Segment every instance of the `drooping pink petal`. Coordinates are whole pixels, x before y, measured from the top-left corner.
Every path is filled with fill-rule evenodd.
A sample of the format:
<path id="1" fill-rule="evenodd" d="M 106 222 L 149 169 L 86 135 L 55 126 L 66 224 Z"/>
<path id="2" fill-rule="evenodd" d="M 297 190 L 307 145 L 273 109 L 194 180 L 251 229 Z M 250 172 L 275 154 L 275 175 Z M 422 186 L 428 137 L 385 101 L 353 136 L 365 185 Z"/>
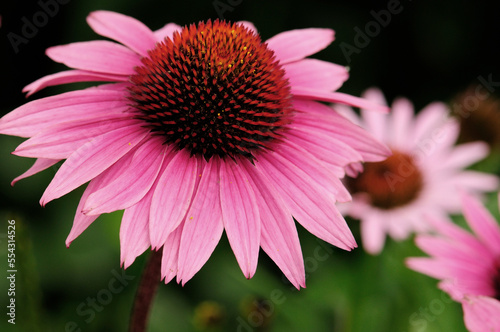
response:
<path id="1" fill-rule="evenodd" d="M 71 191 L 95 177 L 101 173 L 130 151 L 134 147 L 141 142 L 148 133 L 148 131 L 140 126 L 140 124 L 134 124 L 134 125 L 118 129 L 104 134 L 85 144 L 71 155 L 62 165 L 45 191 L 39 203 L 43 206 L 52 200 L 58 198 Z"/>
<path id="2" fill-rule="evenodd" d="M 122 219 L 119 232 L 120 242 L 120 258 L 121 264 L 126 270 L 135 260 L 141 254 L 150 246 L 149 237 L 149 210 L 152 196 L 152 192 L 150 191 L 137 203 L 129 208 L 125 209 Z"/>
<path id="3" fill-rule="evenodd" d="M 182 282 L 183 285 L 194 276 L 209 258 L 219 241 L 222 235 L 223 229 L 222 215 L 220 203 L 220 184 L 219 170 L 221 162 L 218 157 L 212 157 L 204 167 L 199 185 L 191 206 L 186 215 L 186 219 L 184 223 L 179 250 L 179 270 L 177 276 L 177 282 Z"/>
<path id="4" fill-rule="evenodd" d="M 88 216 L 82 212 L 83 207 L 89 195 L 110 183 L 120 175 L 128 166 L 130 162 L 130 158 L 122 158 L 110 167 L 90 181 L 82 196 L 78 205 L 71 230 L 66 240 L 66 245 L 68 248 L 72 241 L 78 237 L 89 225 L 97 219 L 98 215 Z"/>
<path id="5" fill-rule="evenodd" d="M 140 58 L 135 52 L 124 46 L 109 41 L 97 40 L 96 41 L 80 42 L 59 46 L 52 47 L 46 50 L 46 54 L 53 60 L 57 62 L 62 63 L 71 68 L 110 74 L 125 75 L 129 76 L 135 74 L 134 67 L 142 65 Z"/>
<path id="6" fill-rule="evenodd" d="M 163 250 L 161 270 L 161 277 L 164 281 L 166 283 L 170 282 L 178 273 L 178 260 L 180 243 L 183 227 L 182 222 L 176 229 L 169 234 L 163 246 Z"/>
<path id="7" fill-rule="evenodd" d="M 172 38 L 172 37 L 175 31 L 180 32 L 182 29 L 182 27 L 174 23 L 169 23 L 162 27 L 162 28 L 155 31 L 154 34 L 157 41 L 157 42 L 161 42 L 162 41 L 166 38 Z"/>
<path id="8" fill-rule="evenodd" d="M 471 228 L 474 232 L 489 249 L 496 255 L 500 255 L 500 227 L 489 211 L 475 198 L 464 192 L 462 194 L 462 200 L 463 212 L 466 219 Z"/>
<path id="9" fill-rule="evenodd" d="M 298 289 L 305 286 L 305 272 L 299 239 L 296 228 L 290 213 L 276 190 L 265 181 L 265 177 L 250 163 L 246 163 L 242 165 L 247 172 L 252 182 L 260 212 L 261 232 L 261 246 L 264 251 L 278 266 L 291 283 Z"/>
<path id="10" fill-rule="evenodd" d="M 156 40 L 154 34 L 146 25 L 134 18 L 115 12 L 101 10 L 92 12 L 87 18 L 87 22 L 94 31 L 102 36 L 112 39 L 119 42 L 133 50 L 142 56 L 147 56 L 147 51 L 155 46 Z"/>
<path id="11" fill-rule="evenodd" d="M 270 184 L 275 187 L 284 201 L 290 211 L 295 218 L 300 223 L 310 232 L 320 238 L 334 245 L 346 250 L 350 250 L 356 246 L 355 241 L 345 221 L 338 211 L 335 207 L 335 201 L 331 192 L 326 191 L 323 186 L 317 185 L 317 179 L 313 179 L 311 175 L 305 172 L 281 156 L 272 152 L 260 154 L 259 159 L 255 166 L 260 170 Z"/>
<path id="12" fill-rule="evenodd" d="M 17 182 L 22 179 L 29 177 L 42 171 L 54 165 L 61 160 L 57 159 L 54 159 L 38 158 L 32 166 L 25 172 L 14 179 L 11 183 L 12 187 Z"/>
<path id="13" fill-rule="evenodd" d="M 343 93 L 337 92 L 333 92 L 323 91 L 297 86 L 292 86 L 291 91 L 295 98 L 300 99 L 321 101 L 335 103 L 344 104 L 369 110 L 385 113 L 389 111 L 388 107 L 383 105 L 377 104 L 368 100 Z"/>
<path id="14" fill-rule="evenodd" d="M 302 59 L 319 51 L 327 47 L 334 39 L 334 31 L 330 29 L 316 28 L 311 28 L 307 29 L 300 29 L 282 32 L 274 36 L 266 41 L 269 48 L 274 51 L 277 59 L 283 64 Z"/>
<path id="15" fill-rule="evenodd" d="M 480 296 L 467 296 L 462 302 L 464 313 L 464 319 L 467 329 L 472 332 L 485 332 L 487 331 L 496 332 L 500 331 L 500 301 L 490 297 Z"/>
<path id="16" fill-rule="evenodd" d="M 23 92 L 27 92 L 27 96 L 29 96 L 36 92 L 41 90 L 46 87 L 64 84 L 69 83 L 81 82 L 100 81 L 125 82 L 129 80 L 128 76 L 93 72 L 81 70 L 67 70 L 69 71 L 64 71 L 54 74 L 45 76 L 37 80 L 23 88 Z"/>
<path id="17" fill-rule="evenodd" d="M 276 152 L 278 154 L 290 163 L 295 165 L 310 176 L 312 180 L 316 182 L 316 184 L 323 187 L 329 195 L 333 195 L 332 197 L 335 201 L 342 202 L 352 201 L 352 199 L 350 194 L 337 176 L 328 168 L 323 165 L 312 155 L 306 150 L 300 146 L 296 145 L 290 141 L 285 142 L 287 143 L 282 144 Z"/>
<path id="18" fill-rule="evenodd" d="M 111 183 L 90 195 L 84 205 L 83 212 L 88 215 L 107 213 L 127 208 L 135 204 L 141 200 L 151 188 L 157 177 L 166 154 L 163 144 L 163 140 L 159 137 L 155 137 L 146 141 L 132 153 L 130 153 L 131 162 L 125 171 Z"/>
<path id="19" fill-rule="evenodd" d="M 305 59 L 284 65 L 285 72 L 291 86 L 298 87 L 302 87 L 327 91 L 334 91 L 341 87 L 348 77 L 348 72 L 346 67 L 332 63 L 315 59 Z"/>
<path id="20" fill-rule="evenodd" d="M 52 126 L 40 132 L 17 147 L 13 154 L 20 156 L 37 158 L 42 157 L 54 159 L 66 159 L 75 151 L 83 145 L 98 136 L 110 131 L 135 123 L 135 120 L 129 120 L 130 116 L 124 119 L 125 113 L 111 113 L 107 118 L 101 119 L 97 116 L 86 121 L 76 121 L 68 123 L 63 123 Z"/>
<path id="21" fill-rule="evenodd" d="M 375 140 L 372 135 L 363 129 L 353 124 L 348 120 L 342 116 L 334 112 L 326 106 L 313 101 L 299 100 L 294 100 L 294 107 L 303 112 L 297 112 L 294 116 L 294 127 L 303 131 L 321 133 L 325 135 L 339 140 L 345 143 L 360 153 L 364 161 L 380 161 L 386 158 L 392 153 L 385 145 Z M 321 115 L 321 121 L 318 121 L 318 115 Z M 326 114 L 325 106 L 330 111 Z"/>
<path id="22" fill-rule="evenodd" d="M 17 108 L 0 119 L 0 133 L 3 134 L 24 137 L 32 137 L 43 129 L 49 126 L 58 124 L 62 122 L 77 121 L 95 116 L 101 116 L 105 111 L 108 115 L 112 113 L 123 113 L 129 108 L 123 90 L 117 91 L 104 89 L 90 88 L 88 89 L 69 92 L 33 101 Z"/>
<path id="23" fill-rule="evenodd" d="M 295 144 L 300 146 L 312 154 L 318 159 L 323 161 L 329 164 L 329 168 L 334 172 L 337 177 L 342 178 L 344 175 L 344 169 L 348 164 L 363 160 L 362 156 L 355 150 L 343 142 L 319 132 L 313 132 L 300 130 L 299 128 L 295 128 L 294 130 L 287 133 L 287 140 L 289 140 Z"/>
<path id="24" fill-rule="evenodd" d="M 160 174 L 151 205 L 150 220 L 149 226 L 150 228 L 151 244 L 153 249 L 160 248 L 165 242 L 170 233 L 176 229 L 185 217 L 192 200 L 197 179 L 201 176 L 198 172 L 198 159 L 195 157 L 191 157 L 189 152 L 184 149 L 179 151 L 172 150 L 172 156 L 165 170 Z"/>
<path id="25" fill-rule="evenodd" d="M 242 164 L 251 163 L 245 159 L 239 159 L 237 163 L 232 160 L 222 161 L 220 168 L 220 199 L 223 223 L 229 242 L 241 269 L 246 278 L 250 279 L 256 271 L 260 246 L 261 226 L 259 207 L 248 174 L 244 169 Z"/>

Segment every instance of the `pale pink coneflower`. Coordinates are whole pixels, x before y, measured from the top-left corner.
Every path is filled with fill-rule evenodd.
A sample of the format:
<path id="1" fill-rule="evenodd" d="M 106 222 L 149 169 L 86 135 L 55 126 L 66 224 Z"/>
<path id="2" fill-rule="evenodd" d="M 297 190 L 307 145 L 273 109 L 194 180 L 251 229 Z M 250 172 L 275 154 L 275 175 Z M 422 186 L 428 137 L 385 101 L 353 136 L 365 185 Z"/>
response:
<path id="1" fill-rule="evenodd" d="M 357 163 L 347 168 L 350 177 L 346 177 L 346 184 L 353 197 L 352 202 L 341 204 L 340 208 L 343 214 L 360 220 L 361 237 L 364 249 L 371 254 L 378 254 L 383 248 L 387 234 L 397 241 L 405 239 L 412 233 L 429 231 L 431 227 L 424 219 L 423 214 L 440 216 L 460 212 L 460 202 L 458 188 L 476 194 L 498 189 L 498 178 L 493 175 L 464 169 L 488 155 L 488 146 L 482 142 L 469 143 L 455 146 L 459 131 L 458 121 L 449 116 L 449 110 L 444 103 L 437 102 L 431 103 L 415 115 L 413 106 L 407 99 L 399 98 L 393 102 L 390 113 L 386 114 L 361 110 L 361 117 L 357 116 L 350 108 L 339 104 L 336 110 L 368 131 L 391 149 L 392 155 L 384 161 L 364 164 Z M 385 98 L 378 89 L 370 89 L 364 94 L 365 98 L 382 104 L 386 103 Z"/>
<path id="2" fill-rule="evenodd" d="M 388 108 L 336 91 L 348 77 L 346 67 L 306 57 L 328 46 L 335 37 L 331 29 L 314 28 L 282 32 L 263 43 L 251 22 L 205 21 L 182 28 L 172 23 L 154 32 L 136 19 L 114 12 L 98 11 L 88 15 L 88 23 L 95 32 L 120 43 L 105 40 L 82 42 L 48 48 L 47 56 L 74 69 L 43 77 L 24 88 L 29 95 L 47 86 L 84 81 L 106 81 L 111 83 L 36 100 L 23 105 L 0 120 L 0 133 L 30 138 L 13 151 L 18 156 L 38 158 L 33 167 L 14 181 L 30 176 L 65 159 L 41 198 L 42 206 L 89 182 L 78 206 L 73 226 L 66 241 L 67 247 L 101 214 L 124 209 L 120 231 L 121 261 L 126 269 L 145 249 L 163 250 L 162 277 L 168 283 L 175 275 L 183 285 L 205 264 L 225 231 L 238 263 L 246 278 L 251 278 L 255 273 L 260 248 L 269 255 L 296 288 L 305 286 L 305 272 L 298 235 L 292 216 L 311 233 L 337 247 L 350 250 L 356 246 L 355 240 L 334 203 L 351 200 L 351 196 L 340 181 L 346 165 L 354 162 L 383 160 L 389 151 L 369 134 L 318 101 L 337 102 L 384 111 Z"/>
<path id="3" fill-rule="evenodd" d="M 467 222 L 474 234 L 468 232 L 448 220 L 436 218 L 431 219 L 437 234 L 433 235 L 423 234 L 416 237 L 416 244 L 426 253 L 432 257 L 427 258 L 417 257 L 407 259 L 407 265 L 412 269 L 440 280 L 439 287 L 446 292 L 456 301 L 462 303 L 465 325 L 470 332 L 500 332 L 500 228 L 498 223 L 484 206 L 476 198 L 464 193 L 462 199 L 463 213 Z"/>

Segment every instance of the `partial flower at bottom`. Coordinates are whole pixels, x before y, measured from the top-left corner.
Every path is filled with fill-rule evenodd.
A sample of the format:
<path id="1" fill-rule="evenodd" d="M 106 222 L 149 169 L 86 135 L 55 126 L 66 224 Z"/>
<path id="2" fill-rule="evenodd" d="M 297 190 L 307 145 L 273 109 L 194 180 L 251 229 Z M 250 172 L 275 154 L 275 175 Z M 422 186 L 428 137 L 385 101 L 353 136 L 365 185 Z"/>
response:
<path id="1" fill-rule="evenodd" d="M 178 282 L 184 284 L 205 264 L 225 231 L 237 261 L 245 277 L 251 278 L 256 271 L 259 249 L 267 253 L 297 288 L 305 286 L 304 263 L 293 217 L 311 233 L 331 244 L 346 250 L 356 247 L 355 240 L 334 203 L 349 201 L 351 196 L 339 179 L 344 176 L 344 167 L 351 163 L 380 161 L 389 154 L 388 149 L 363 130 L 318 101 L 341 103 L 383 111 L 387 108 L 346 94 L 335 92 L 348 77 L 347 68 L 328 62 L 306 58 L 329 45 L 335 39 L 333 30 L 314 28 L 282 32 L 264 43 L 250 22 L 230 23 L 215 20 L 182 27 L 172 23 L 154 32 L 137 20 L 117 13 L 100 11 L 89 14 L 88 22 L 94 31 L 117 42 L 101 40 L 75 43 L 48 48 L 47 56 L 74 69 L 43 77 L 24 88 L 30 94 L 47 86 L 86 81 L 102 81 L 110 83 L 32 101 L 0 119 L 0 133 L 30 138 L 13 151 L 18 156 L 38 158 L 33 167 L 14 181 L 41 171 L 62 160 L 62 165 L 41 198 L 42 206 L 88 182 L 77 209 L 74 223 L 66 242 L 68 246 L 101 214 L 124 209 L 120 231 L 121 261 L 126 268 L 145 250 L 163 248 L 162 277 L 167 283 L 176 276 Z"/>
<path id="2" fill-rule="evenodd" d="M 478 200 L 464 193 L 462 200 L 464 215 L 474 234 L 468 232 L 448 220 L 432 219 L 437 235 L 421 235 L 416 238 L 416 243 L 423 251 L 431 256 L 430 258 L 409 258 L 406 263 L 411 269 L 441 280 L 439 287 L 448 293 L 456 301 L 460 302 L 463 308 L 465 325 L 472 332 L 500 331 L 500 225 Z"/>

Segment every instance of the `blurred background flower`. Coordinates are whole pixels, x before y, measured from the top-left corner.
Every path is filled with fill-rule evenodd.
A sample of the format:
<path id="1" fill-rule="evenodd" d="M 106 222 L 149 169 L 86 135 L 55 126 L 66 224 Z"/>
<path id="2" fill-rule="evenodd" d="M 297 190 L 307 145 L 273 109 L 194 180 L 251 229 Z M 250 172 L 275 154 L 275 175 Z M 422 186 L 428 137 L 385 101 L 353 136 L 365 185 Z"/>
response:
<path id="1" fill-rule="evenodd" d="M 392 155 L 383 161 L 364 163 L 359 175 L 351 174 L 345 178 L 345 182 L 353 197 L 352 201 L 340 205 L 342 213 L 361 220 L 361 235 L 364 249 L 369 253 L 376 254 L 380 253 L 384 245 L 386 234 L 397 240 L 406 239 L 412 232 L 425 232 L 432 229 L 423 216 L 439 216 L 459 213 L 461 205 L 458 189 L 475 195 L 498 190 L 499 178 L 492 174 L 464 169 L 485 158 L 489 153 L 489 147 L 486 142 L 478 141 L 455 145 L 460 129 L 459 122 L 452 117 L 446 104 L 438 102 L 431 103 L 425 107 L 416 115 L 412 103 L 404 98 L 399 98 L 394 101 L 388 114 L 372 112 L 362 109 L 360 118 L 348 106 L 335 104 L 334 108 L 372 134 L 392 150 Z M 368 100 L 385 105 L 385 98 L 380 90 L 373 88 L 362 94 Z M 358 164 L 350 167 L 355 169 Z"/>
<path id="2" fill-rule="evenodd" d="M 433 100 L 450 101 L 472 83 L 483 85 L 482 93 L 498 97 L 500 88 L 499 35 L 500 3 L 464 1 L 459 4 L 455 1 L 331 1 L 327 0 L 258 2 L 246 0 L 230 0 L 169 2 L 148 0 L 140 2 L 81 0 L 3 1 L 0 7 L 1 18 L 2 98 L 0 109 L 2 115 L 27 102 L 21 89 L 41 76 L 64 70 L 64 66 L 53 63 L 44 53 L 48 47 L 72 42 L 96 39 L 96 35 L 84 22 L 91 10 L 106 9 L 133 16 L 153 29 L 158 29 L 167 21 L 183 25 L 220 16 L 229 20 L 246 20 L 254 22 L 265 40 L 281 31 L 317 26 L 336 30 L 336 42 L 315 57 L 350 67 L 350 77 L 340 91 L 358 96 L 369 86 L 379 86 L 390 103 L 397 96 L 405 96 L 413 102 L 417 111 Z M 388 242 L 382 255 L 369 256 L 360 249 L 345 253 L 321 242 L 303 229 L 298 228 L 307 276 L 307 288 L 298 292 L 288 283 L 274 263 L 262 255 L 254 279 L 243 279 L 227 241 L 223 239 L 206 266 L 183 288 L 175 284 L 161 285 L 151 315 L 151 331 L 195 331 L 195 308 L 205 301 L 214 301 L 224 308 L 223 331 L 258 331 L 258 320 L 241 309 L 239 304 L 248 298 L 268 299 L 275 310 L 267 328 L 273 331 L 465 331 L 461 306 L 435 287 L 435 280 L 407 269 L 403 264 L 405 257 L 420 255 L 411 238 L 400 243 Z M 77 190 L 43 208 L 37 203 L 58 166 L 11 186 L 10 181 L 32 165 L 30 160 L 9 155 L 24 139 L 0 136 L 1 171 L 0 176 L 0 266 L 5 266 L 7 219 L 15 218 L 19 226 L 17 237 L 18 271 L 16 299 L 18 317 L 31 317 L 14 326 L 19 331 L 125 331 L 136 286 L 145 261 L 142 256 L 124 273 L 119 266 L 119 230 L 121 212 L 102 216 L 67 250 L 64 245 L 82 189 Z M 75 86 L 47 88 L 34 98 L 38 98 L 79 88 Z M 499 220 L 495 194 L 487 196 L 487 207 Z M 8 283 L 5 278 L 0 281 L 1 305 L 6 307 Z M 0 322 L 0 330 L 9 332 L 13 328 L 4 317 Z M 490 171 L 500 174 L 499 168 L 489 167 Z M 352 230 L 359 239 L 359 228 Z"/>

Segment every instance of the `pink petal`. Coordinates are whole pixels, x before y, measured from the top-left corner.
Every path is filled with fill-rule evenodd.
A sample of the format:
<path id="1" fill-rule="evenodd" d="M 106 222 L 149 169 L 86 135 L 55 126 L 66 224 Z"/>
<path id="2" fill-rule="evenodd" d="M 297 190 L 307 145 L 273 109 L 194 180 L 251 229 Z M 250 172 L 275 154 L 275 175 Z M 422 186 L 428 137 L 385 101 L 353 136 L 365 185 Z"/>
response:
<path id="1" fill-rule="evenodd" d="M 106 90 L 94 88 L 90 88 L 84 90 L 74 91 L 29 102 L 9 113 L 0 119 L 0 133 L 7 135 L 11 135 L 25 137 L 32 137 L 46 127 L 64 122 L 73 121 L 79 121 L 90 117 L 102 115 L 105 110 L 108 114 L 113 113 L 123 113 L 127 108 L 127 101 L 123 91 Z"/>
<path id="2" fill-rule="evenodd" d="M 365 215 L 361 221 L 360 227 L 362 240 L 365 251 L 373 255 L 379 254 L 382 250 L 384 246 L 386 236 L 386 232 L 384 224 L 380 220 L 381 217 L 376 214 L 376 212 L 372 212 L 372 214 Z"/>
<path id="3" fill-rule="evenodd" d="M 260 246 L 261 224 L 259 212 L 259 207 L 248 174 L 242 167 L 243 164 L 249 163 L 249 160 L 238 160 L 238 165 L 234 160 L 223 160 L 220 167 L 220 195 L 223 223 L 229 242 L 241 269 L 246 278 L 250 279 L 254 275 L 257 265 Z"/>
<path id="4" fill-rule="evenodd" d="M 478 269 L 484 265 L 487 269 L 491 264 L 491 260 L 495 260 L 488 252 L 486 248 L 473 246 L 473 248 L 466 243 L 460 243 L 439 237 L 428 235 L 420 235 L 414 240 L 418 247 L 429 255 L 450 261 L 458 262 L 461 264 L 468 264 Z"/>
<path id="5" fill-rule="evenodd" d="M 296 288 L 305 287 L 305 271 L 298 234 L 292 217 L 285 204 L 280 198 L 279 194 L 274 187 L 269 185 L 257 168 L 247 162 L 242 165 L 247 172 L 253 183 L 253 187 L 256 197 L 260 212 L 261 228 L 261 247 L 267 254 L 278 266 L 282 270 L 284 274 Z"/>
<path id="6" fill-rule="evenodd" d="M 302 59 L 319 51 L 327 47 L 334 39 L 334 31 L 330 29 L 314 28 L 307 29 L 300 29 L 283 32 L 278 34 L 266 41 L 269 48 L 274 51 L 277 59 L 283 64 Z"/>
<path id="7" fill-rule="evenodd" d="M 169 234 L 163 246 L 162 265 L 161 267 L 162 279 L 165 278 L 164 282 L 167 283 L 171 281 L 178 273 L 178 263 L 179 249 L 183 228 L 183 224 L 180 224 L 179 227 Z"/>
<path id="8" fill-rule="evenodd" d="M 355 150 L 343 142 L 336 139 L 321 132 L 304 131 L 298 128 L 293 128 L 295 129 L 287 133 L 287 139 L 295 144 L 300 146 L 319 159 L 329 164 L 329 168 L 339 177 L 343 177 L 344 173 L 341 167 L 345 167 L 349 164 L 354 162 L 363 160 L 361 155 Z M 336 170 L 340 167 L 339 172 Z"/>
<path id="9" fill-rule="evenodd" d="M 447 157 L 445 163 L 445 167 L 454 168 L 459 168 L 457 169 L 465 168 L 480 160 L 484 158 L 488 155 L 489 151 L 488 145 L 484 142 L 471 142 L 473 143 L 462 144 L 455 147 Z"/>
<path id="10" fill-rule="evenodd" d="M 484 250 L 484 245 L 480 243 L 478 239 L 470 233 L 466 231 L 449 220 L 428 216 L 426 214 L 426 218 L 437 233 L 454 240 L 456 242 L 461 244 L 469 250 L 474 251 L 480 251 Z"/>
<path id="11" fill-rule="evenodd" d="M 499 183 L 499 179 L 496 175 L 475 171 L 470 170 L 466 170 L 461 172 L 453 177 L 453 183 L 456 189 L 461 189 L 465 190 L 469 192 L 490 192 L 498 189 Z"/>
<path id="12" fill-rule="evenodd" d="M 135 120 L 123 119 L 123 114 L 111 114 L 106 119 L 93 118 L 87 121 L 64 123 L 52 126 L 40 132 L 17 147 L 13 154 L 25 157 L 39 157 L 55 159 L 66 159 L 75 151 L 83 145 L 96 137 L 105 133 L 137 122 Z"/>
<path id="13" fill-rule="evenodd" d="M 157 177 L 165 157 L 165 149 L 162 138 L 158 137 L 154 137 L 146 141 L 133 152 L 123 157 L 132 159 L 128 168 L 125 170 L 111 183 L 90 195 L 83 208 L 83 212 L 88 215 L 107 213 L 128 208 L 140 201 L 151 188 Z"/>
<path id="14" fill-rule="evenodd" d="M 392 147 L 404 149 L 408 148 L 407 142 L 408 140 L 408 133 L 411 132 L 411 128 L 414 115 L 414 111 L 413 106 L 408 100 L 403 98 L 399 98 L 394 101 L 392 105 L 392 116 L 390 117 L 388 126 L 392 129 L 388 134 L 388 142 Z"/>
<path id="15" fill-rule="evenodd" d="M 439 102 L 435 102 L 430 104 L 420 111 L 416 117 L 414 123 L 414 129 L 413 138 L 416 143 L 421 141 L 442 125 L 445 121 L 449 120 L 448 116 L 449 112 L 448 107 L 443 103 Z"/>
<path id="16" fill-rule="evenodd" d="M 87 22 L 94 31 L 102 36 L 112 39 L 121 43 L 143 56 L 147 56 L 147 51 L 155 46 L 156 40 L 152 31 L 144 24 L 134 18 L 115 12 L 101 10 L 92 12 L 87 18 Z"/>
<path id="17" fill-rule="evenodd" d="M 157 42 L 161 42 L 162 41 L 166 38 L 172 38 L 175 31 L 180 32 L 181 32 L 182 28 L 182 27 L 174 23 L 169 23 L 164 26 L 164 27 L 160 29 L 155 31 L 154 34 L 157 41 Z"/>
<path id="18" fill-rule="evenodd" d="M 141 254 L 150 246 L 149 237 L 149 212 L 152 195 L 151 189 L 138 203 L 128 208 L 124 211 L 120 227 L 119 235 L 120 237 L 120 258 L 121 264 L 126 270 L 135 260 Z"/>
<path id="19" fill-rule="evenodd" d="M 291 86 L 297 86 L 311 89 L 315 89 L 329 91 L 334 91 L 341 87 L 348 77 L 348 71 L 345 67 L 332 63 L 315 59 L 304 59 L 299 61 L 287 64 L 283 66 Z"/>
<path id="20" fill-rule="evenodd" d="M 189 210 L 188 210 L 182 233 L 179 251 L 179 270 L 177 276 L 177 282 L 182 281 L 183 285 L 194 276 L 209 258 L 219 241 L 222 235 L 223 229 L 222 215 L 220 203 L 220 183 L 219 170 L 221 161 L 216 157 L 212 157 L 204 167 L 200 183 Z"/>
<path id="21" fill-rule="evenodd" d="M 124 46 L 109 41 L 97 40 L 98 41 L 81 42 L 73 43 L 65 45 L 52 47 L 47 49 L 46 53 L 52 60 L 62 63 L 71 68 L 111 74 L 125 75 L 129 76 L 135 74 L 134 67 L 142 65 L 140 58 L 135 52 Z"/>
<path id="22" fill-rule="evenodd" d="M 300 99 L 321 101 L 344 104 L 369 110 L 385 113 L 389 111 L 388 107 L 384 105 L 377 104 L 368 100 L 343 93 L 338 92 L 334 92 L 322 91 L 314 89 L 306 88 L 299 86 L 291 86 L 291 91 L 295 98 L 300 98 Z"/>
<path id="23" fill-rule="evenodd" d="M 15 178 L 11 183 L 12 186 L 17 182 L 22 179 L 29 177 L 42 171 L 54 165 L 60 161 L 60 160 L 56 159 L 52 159 L 38 158 L 32 166 L 25 172 L 21 175 Z"/>
<path id="24" fill-rule="evenodd" d="M 489 331 L 496 332 L 500 331 L 500 301 L 490 297 L 480 296 L 467 296 L 462 302 L 464 313 L 464 319 L 467 329 L 472 332 L 484 332 Z"/>
<path id="25" fill-rule="evenodd" d="M 310 173 L 306 172 L 276 153 L 270 152 L 259 155 L 258 162 L 256 162 L 256 166 L 266 178 L 266 182 L 270 183 L 277 189 L 292 215 L 310 232 L 320 238 L 334 245 L 346 250 L 350 250 L 356 246 L 355 241 L 345 221 L 335 207 L 335 200 L 331 192 L 324 189 L 324 187 L 317 184 L 318 179 L 313 179 Z"/>
<path id="26" fill-rule="evenodd" d="M 380 161 L 385 159 L 391 152 L 387 147 L 379 142 L 365 130 L 353 124 L 348 120 L 342 116 L 334 112 L 328 107 L 313 101 L 294 100 L 294 107 L 303 112 L 297 112 L 294 116 L 294 126 L 306 132 L 317 132 L 337 139 L 343 142 L 360 153 L 364 161 Z M 318 115 L 321 115 L 321 121 L 318 121 Z"/>
<path id="27" fill-rule="evenodd" d="M 88 216 L 82 213 L 83 206 L 89 195 L 110 183 L 120 175 L 122 171 L 126 169 L 130 161 L 130 159 L 122 158 L 102 173 L 91 180 L 83 194 L 78 205 L 75 216 L 72 228 L 66 240 L 66 245 L 68 248 L 72 241 L 78 237 L 91 223 L 97 219 L 98 215 Z"/>
<path id="28" fill-rule="evenodd" d="M 408 267 L 409 268 L 418 272 L 429 276 L 438 279 L 449 278 L 451 274 L 447 265 L 443 265 L 441 261 L 432 258 L 422 257 L 413 257 L 411 258 L 407 258 L 405 262 Z"/>
<path id="29" fill-rule="evenodd" d="M 137 123 L 131 126 L 121 128 L 104 134 L 85 144 L 71 155 L 62 165 L 45 191 L 40 202 L 42 206 L 52 200 L 60 197 L 71 191 L 100 174 L 127 153 L 135 146 L 141 142 L 148 133 L 148 132 Z"/>
<path id="30" fill-rule="evenodd" d="M 150 229 L 151 243 L 153 249 L 160 248 L 165 242 L 170 233 L 176 229 L 185 217 L 194 195 L 195 184 L 200 175 L 198 172 L 198 159 L 195 157 L 191 157 L 189 152 L 184 149 L 179 151 L 174 149 L 170 153 L 172 157 L 164 171 L 160 174 L 151 205 Z"/>
<path id="31" fill-rule="evenodd" d="M 23 89 L 23 92 L 28 92 L 26 96 L 29 96 L 36 92 L 41 90 L 46 87 L 69 83 L 81 82 L 96 81 L 121 81 L 125 82 L 129 80 L 127 76 L 102 73 L 98 73 L 86 71 L 78 70 L 69 70 L 65 71 L 43 77 L 28 85 Z"/>
<path id="32" fill-rule="evenodd" d="M 331 169 L 322 164 L 312 155 L 306 150 L 290 141 L 285 144 L 281 144 L 275 152 L 279 154 L 290 163 L 295 165 L 310 176 L 313 181 L 318 185 L 323 187 L 329 195 L 333 195 L 332 198 L 339 202 L 346 202 L 352 200 L 350 193 L 347 190 L 342 182 L 335 175 L 331 170 Z"/>
<path id="33" fill-rule="evenodd" d="M 387 127 L 387 123 L 389 119 L 389 115 L 384 113 L 374 112 L 371 110 L 362 109 L 361 114 L 364 121 L 364 127 L 376 138 L 381 141 L 386 141 L 386 137 L 388 133 Z M 365 98 L 371 102 L 380 105 L 387 105 L 386 101 L 381 91 L 377 89 L 370 89 L 363 94 L 363 98 Z"/>
<path id="34" fill-rule="evenodd" d="M 462 193 L 462 203 L 464 215 L 470 227 L 479 238 L 494 254 L 499 255 L 500 253 L 500 228 L 497 222 L 485 207 L 474 197 L 466 193 Z"/>

